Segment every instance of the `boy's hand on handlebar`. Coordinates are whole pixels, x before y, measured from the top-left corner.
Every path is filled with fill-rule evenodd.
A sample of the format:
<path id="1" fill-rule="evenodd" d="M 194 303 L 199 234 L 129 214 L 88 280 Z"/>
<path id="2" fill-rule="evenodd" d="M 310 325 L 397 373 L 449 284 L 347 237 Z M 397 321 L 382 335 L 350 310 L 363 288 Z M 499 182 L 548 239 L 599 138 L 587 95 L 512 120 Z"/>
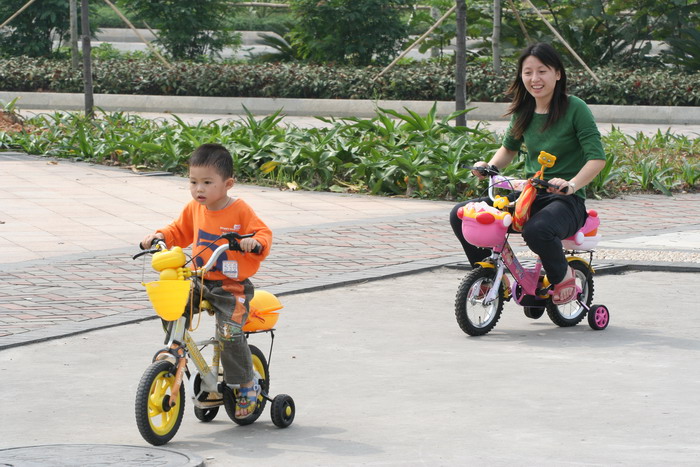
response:
<path id="1" fill-rule="evenodd" d="M 560 178 L 554 178 L 548 181 L 550 186 L 546 189 L 550 193 L 566 195 L 570 195 L 574 193 L 574 189 L 571 186 L 568 181 Z"/>
<path id="2" fill-rule="evenodd" d="M 242 252 L 253 252 L 255 249 L 258 253 L 262 251 L 262 245 L 258 241 L 253 238 L 244 238 L 239 240 L 239 244 Z"/>
<path id="3" fill-rule="evenodd" d="M 155 240 L 164 240 L 165 238 L 163 234 L 159 232 L 155 232 L 157 233 L 153 233 L 146 235 L 140 244 L 141 249 L 146 249 L 151 248 L 152 245 Z"/>

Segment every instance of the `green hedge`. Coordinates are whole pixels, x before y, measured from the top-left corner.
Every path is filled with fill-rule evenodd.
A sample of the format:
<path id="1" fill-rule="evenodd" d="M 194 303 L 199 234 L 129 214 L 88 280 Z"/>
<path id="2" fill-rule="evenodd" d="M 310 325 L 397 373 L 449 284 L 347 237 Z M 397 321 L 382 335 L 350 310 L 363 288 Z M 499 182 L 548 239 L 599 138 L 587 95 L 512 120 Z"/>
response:
<path id="1" fill-rule="evenodd" d="M 377 67 L 356 68 L 327 65 L 273 64 L 246 65 L 177 63 L 171 69 L 158 62 L 143 60 L 109 60 L 94 62 L 94 89 L 95 93 L 116 94 L 248 97 L 417 100 L 440 101 L 454 99 L 453 66 L 432 64 L 414 64 L 395 67 L 378 80 L 372 81 L 383 68 Z M 568 71 L 570 93 L 578 96 L 590 104 L 700 106 L 700 73 L 682 74 L 665 69 L 626 69 L 609 67 L 593 69 L 602 82 L 598 83 L 584 70 L 574 69 Z M 21 57 L 0 60 L 0 90 L 7 91 L 82 92 L 83 86 L 80 72 L 71 71 L 69 62 Z M 496 75 L 486 65 L 468 65 L 467 99 L 476 102 L 507 102 L 505 91 L 512 79 L 513 67 L 506 66 L 503 75 Z"/>

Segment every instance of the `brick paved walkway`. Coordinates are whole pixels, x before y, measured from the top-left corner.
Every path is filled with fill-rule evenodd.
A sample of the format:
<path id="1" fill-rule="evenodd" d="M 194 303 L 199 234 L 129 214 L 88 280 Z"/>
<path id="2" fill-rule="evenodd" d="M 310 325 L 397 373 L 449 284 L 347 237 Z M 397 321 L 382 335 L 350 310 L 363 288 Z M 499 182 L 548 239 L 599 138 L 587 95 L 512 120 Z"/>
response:
<path id="1" fill-rule="evenodd" d="M 274 250 L 254 279 L 255 285 L 277 294 L 285 294 L 418 271 L 464 261 L 447 221 L 450 205 L 443 203 L 436 209 L 389 214 L 377 214 L 364 219 L 333 222 L 320 222 L 313 226 L 276 228 Z M 100 250 L 53 258 L 0 265 L 0 349 L 149 318 L 153 315 L 140 282 L 155 279 L 155 274 L 144 260 L 131 260 L 136 248 L 120 248 L 115 250 Z M 604 240 L 621 240 L 685 231 L 694 236 L 700 233 L 700 194 L 686 194 L 673 197 L 646 195 L 601 201 L 589 200 L 588 206 L 599 211 L 602 220 Z M 682 245 L 665 245 L 666 250 L 685 250 Z M 342 201 L 362 203 L 366 201 L 362 196 Z M 326 194 L 330 200 L 337 199 L 331 194 Z"/>

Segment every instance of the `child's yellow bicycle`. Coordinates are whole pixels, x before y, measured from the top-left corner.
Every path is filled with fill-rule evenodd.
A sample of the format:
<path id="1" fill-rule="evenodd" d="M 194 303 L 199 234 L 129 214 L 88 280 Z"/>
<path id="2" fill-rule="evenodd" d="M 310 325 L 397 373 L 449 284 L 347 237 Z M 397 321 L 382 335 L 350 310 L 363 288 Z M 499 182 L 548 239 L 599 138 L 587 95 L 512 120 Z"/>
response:
<path id="1" fill-rule="evenodd" d="M 142 376 L 136 392 L 135 413 L 138 429 L 144 439 L 154 445 L 162 445 L 170 441 L 178 431 L 184 415 L 185 399 L 184 375 L 196 417 L 204 423 L 214 419 L 222 404 L 231 420 L 240 425 L 249 425 L 259 418 L 268 400 L 271 404 L 270 412 L 273 423 L 280 428 L 286 428 L 294 421 L 295 405 L 290 395 L 282 394 L 270 398 L 268 394 L 270 382 L 269 365 L 274 339 L 274 328 L 282 305 L 274 295 L 262 290 L 256 290 L 250 305 L 249 317 L 243 328 L 245 334 L 269 333 L 271 340 L 268 358 L 255 346 L 249 345 L 252 356 L 255 381 L 260 385 L 261 391 L 255 410 L 245 417 L 236 417 L 235 409 L 238 386 L 226 384 L 223 380 L 223 370 L 220 366 L 220 348 L 216 337 L 196 343 L 190 334 L 192 313 L 185 313 L 191 294 L 191 279 L 201 277 L 215 265 L 220 255 L 228 249 L 241 251 L 237 240 L 252 236 L 229 233 L 221 236 L 229 242 L 217 248 L 203 267 L 194 270 L 186 267 L 187 257 L 179 246 L 168 250 L 164 242 L 158 240 L 152 248 L 135 255 L 134 259 L 145 254 L 152 254 L 152 267 L 160 273 L 159 280 L 145 284 L 149 298 L 157 314 L 167 323 L 165 347 L 156 352 L 150 365 Z M 212 307 L 206 300 L 200 300 L 199 311 L 214 314 Z M 202 350 L 210 345 L 212 354 L 210 365 L 202 354 Z M 192 372 L 188 366 L 188 359 L 195 365 Z"/>

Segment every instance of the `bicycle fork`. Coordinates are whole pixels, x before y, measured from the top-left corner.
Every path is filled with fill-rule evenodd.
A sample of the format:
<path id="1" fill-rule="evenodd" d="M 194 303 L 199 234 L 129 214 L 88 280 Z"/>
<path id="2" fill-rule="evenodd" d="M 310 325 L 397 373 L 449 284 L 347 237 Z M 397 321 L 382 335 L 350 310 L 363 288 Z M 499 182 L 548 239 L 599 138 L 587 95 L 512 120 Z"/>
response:
<path id="1" fill-rule="evenodd" d="M 175 380 L 171 389 L 171 396 L 169 402 L 171 407 L 176 405 L 179 395 L 184 376 L 187 372 L 188 354 L 192 355 L 197 365 L 202 365 L 201 370 L 206 371 L 202 374 L 210 374 L 209 368 L 206 362 L 198 351 L 196 344 L 187 332 L 187 321 L 183 316 L 176 321 L 170 324 L 166 338 L 166 347 L 157 353 L 152 361 L 164 360 L 168 360 L 176 366 L 175 375 Z"/>
<path id="2" fill-rule="evenodd" d="M 492 286 L 487 294 L 481 303 L 486 306 L 490 305 L 498 296 L 501 282 L 505 280 L 506 284 L 506 290 L 509 290 L 510 286 L 506 276 L 504 276 L 506 266 L 500 255 L 494 254 L 490 259 L 495 261 L 492 263 L 479 263 L 484 267 L 491 267 L 496 269 L 496 274 Z"/>

